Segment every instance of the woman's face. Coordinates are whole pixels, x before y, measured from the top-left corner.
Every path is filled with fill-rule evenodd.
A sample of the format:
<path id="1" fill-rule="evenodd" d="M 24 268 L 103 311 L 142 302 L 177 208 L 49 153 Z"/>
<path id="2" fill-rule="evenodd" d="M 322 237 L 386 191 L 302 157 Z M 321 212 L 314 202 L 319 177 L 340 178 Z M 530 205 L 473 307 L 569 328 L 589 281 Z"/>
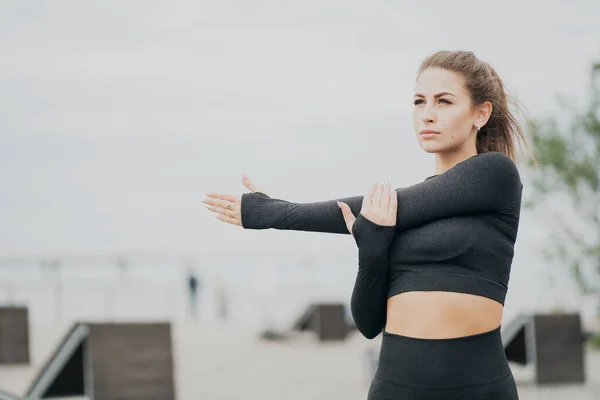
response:
<path id="1" fill-rule="evenodd" d="M 418 142 L 422 149 L 429 153 L 451 152 L 460 151 L 466 148 L 475 150 L 477 129 L 474 125 L 478 117 L 477 113 L 472 106 L 471 97 L 464 84 L 464 78 L 459 74 L 439 68 L 427 68 L 419 76 L 416 85 L 414 99 L 413 118 L 414 128 Z"/>

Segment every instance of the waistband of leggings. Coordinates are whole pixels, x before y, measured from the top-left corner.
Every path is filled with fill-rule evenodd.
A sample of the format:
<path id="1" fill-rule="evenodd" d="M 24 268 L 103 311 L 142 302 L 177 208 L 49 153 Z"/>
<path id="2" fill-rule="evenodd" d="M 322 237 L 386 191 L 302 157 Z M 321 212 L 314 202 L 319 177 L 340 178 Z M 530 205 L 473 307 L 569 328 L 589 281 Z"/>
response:
<path id="1" fill-rule="evenodd" d="M 383 334 L 377 373 L 377 378 L 405 386 L 422 387 L 436 387 L 443 388 L 473 386 L 487 383 L 504 378 L 511 373 L 504 351 L 501 339 L 501 326 L 491 331 L 456 338 L 430 339 L 417 338 L 399 335 L 384 331 Z"/>

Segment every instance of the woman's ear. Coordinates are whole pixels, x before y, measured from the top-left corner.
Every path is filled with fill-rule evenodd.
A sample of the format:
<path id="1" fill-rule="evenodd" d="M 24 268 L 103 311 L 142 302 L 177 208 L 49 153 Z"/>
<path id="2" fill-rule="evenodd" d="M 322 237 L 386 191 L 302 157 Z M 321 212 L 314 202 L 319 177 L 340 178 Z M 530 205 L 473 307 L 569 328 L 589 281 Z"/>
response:
<path id="1" fill-rule="evenodd" d="M 476 127 L 483 128 L 488 121 L 491 115 L 493 108 L 491 102 L 487 101 L 477 106 L 476 111 L 476 118 L 474 124 Z"/>

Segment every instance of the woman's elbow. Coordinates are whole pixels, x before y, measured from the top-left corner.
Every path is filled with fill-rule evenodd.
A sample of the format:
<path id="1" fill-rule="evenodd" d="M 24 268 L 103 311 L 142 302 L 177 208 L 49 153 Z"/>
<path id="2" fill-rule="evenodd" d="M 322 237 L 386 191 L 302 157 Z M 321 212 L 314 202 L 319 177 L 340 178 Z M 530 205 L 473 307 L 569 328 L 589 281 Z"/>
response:
<path id="1" fill-rule="evenodd" d="M 367 299 L 362 296 L 357 295 L 358 291 L 355 291 L 350 302 L 350 309 L 353 320 L 358 331 L 367 339 L 372 339 L 379 335 L 384 328 L 386 321 L 386 310 L 385 299 L 382 303 L 374 302 L 372 298 Z"/>
<path id="2" fill-rule="evenodd" d="M 359 313 L 353 312 L 352 314 L 355 325 L 357 329 L 364 337 L 368 339 L 372 339 L 379 335 L 383 329 L 385 322 L 380 318 L 372 318 L 374 317 L 367 318 Z"/>
<path id="3" fill-rule="evenodd" d="M 382 329 L 374 325 L 373 325 L 361 328 L 357 326 L 357 327 L 359 331 L 365 338 L 369 339 L 373 339 L 379 335 L 380 332 L 381 334 Z"/>

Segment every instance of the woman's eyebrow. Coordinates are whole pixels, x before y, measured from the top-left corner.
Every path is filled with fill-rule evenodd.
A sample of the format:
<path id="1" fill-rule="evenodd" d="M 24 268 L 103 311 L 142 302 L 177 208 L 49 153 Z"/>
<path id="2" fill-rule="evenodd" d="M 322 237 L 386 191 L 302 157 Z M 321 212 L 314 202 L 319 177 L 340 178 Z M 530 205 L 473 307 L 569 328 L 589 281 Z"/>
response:
<path id="1" fill-rule="evenodd" d="M 442 92 L 435 95 L 434 94 L 434 98 L 438 98 L 444 95 L 448 95 L 455 96 L 453 93 L 447 92 Z M 417 93 L 413 96 L 416 97 L 426 97 L 423 94 Z"/>

